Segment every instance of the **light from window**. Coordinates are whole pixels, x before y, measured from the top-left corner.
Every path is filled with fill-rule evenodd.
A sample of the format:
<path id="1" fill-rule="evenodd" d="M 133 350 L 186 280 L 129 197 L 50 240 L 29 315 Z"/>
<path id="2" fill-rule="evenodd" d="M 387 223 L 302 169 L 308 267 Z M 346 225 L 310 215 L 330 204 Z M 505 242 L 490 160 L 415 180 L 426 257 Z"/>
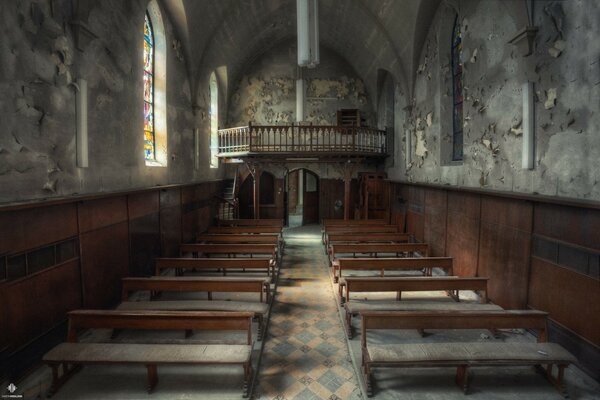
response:
<path id="1" fill-rule="evenodd" d="M 145 160 L 156 162 L 156 147 L 154 123 L 154 37 L 152 27 L 148 13 L 145 14 L 144 34 L 144 49 L 143 53 L 144 59 L 144 152 Z"/>
<path id="2" fill-rule="evenodd" d="M 452 37 L 452 48 L 451 53 L 453 81 L 453 138 L 452 161 L 463 161 L 463 76 L 462 78 L 463 68 L 461 60 L 462 42 L 462 38 L 458 15 L 455 19 Z"/>
<path id="3" fill-rule="evenodd" d="M 215 73 L 213 72 L 210 77 L 209 87 L 210 97 L 210 108 L 209 112 L 210 116 L 210 165 L 211 168 L 218 168 L 219 164 L 219 160 L 217 156 L 219 150 L 218 131 L 218 82 Z"/>

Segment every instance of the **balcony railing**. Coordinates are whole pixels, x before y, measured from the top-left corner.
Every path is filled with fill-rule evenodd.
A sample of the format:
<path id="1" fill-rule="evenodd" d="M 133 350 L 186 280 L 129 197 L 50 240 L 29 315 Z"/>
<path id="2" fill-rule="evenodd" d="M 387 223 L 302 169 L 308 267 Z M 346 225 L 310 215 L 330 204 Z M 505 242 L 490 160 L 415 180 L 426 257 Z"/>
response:
<path id="1" fill-rule="evenodd" d="M 269 153 L 290 154 L 294 153 L 345 154 L 350 153 L 371 156 L 387 156 L 387 144 L 386 131 L 365 127 L 352 127 L 304 125 L 270 126 L 251 125 L 247 126 L 219 130 L 219 157 L 233 157 L 248 154 Z"/>

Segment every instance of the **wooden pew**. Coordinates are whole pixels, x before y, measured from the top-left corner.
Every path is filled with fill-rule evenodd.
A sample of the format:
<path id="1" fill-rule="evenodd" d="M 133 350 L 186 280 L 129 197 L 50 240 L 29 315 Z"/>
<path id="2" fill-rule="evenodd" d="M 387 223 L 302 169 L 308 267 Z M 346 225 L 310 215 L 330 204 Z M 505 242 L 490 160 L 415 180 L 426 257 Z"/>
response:
<path id="1" fill-rule="evenodd" d="M 404 258 L 338 258 L 339 266 L 337 275 L 334 274 L 334 282 L 341 284 L 340 280 L 344 270 L 361 271 L 380 271 L 380 276 L 384 276 L 384 270 L 424 270 L 424 275 L 431 276 L 433 268 L 440 268 L 446 270 L 447 275 L 452 275 L 453 261 L 451 257 L 408 257 Z M 340 286 L 340 295 L 341 293 L 341 285 Z"/>
<path id="2" fill-rule="evenodd" d="M 322 219 L 322 226 L 341 226 L 364 225 L 384 225 L 389 223 L 387 219 L 351 219 L 347 220 L 343 219 Z"/>
<path id="3" fill-rule="evenodd" d="M 499 306 L 487 303 L 487 286 L 488 278 L 476 277 L 465 278 L 452 276 L 444 277 L 345 277 L 345 320 L 348 337 L 352 339 L 352 317 L 362 312 L 371 311 L 442 310 L 503 310 Z M 404 302 L 400 301 L 402 291 L 416 291 L 420 292 L 433 291 L 446 291 L 456 303 L 441 302 L 434 299 Z M 393 292 L 397 294 L 396 301 L 354 301 L 350 299 L 351 292 Z M 460 297 L 459 292 L 463 290 L 476 291 L 479 295 L 479 303 L 460 303 Z"/>
<path id="4" fill-rule="evenodd" d="M 272 244 L 202 244 L 195 243 L 191 244 L 184 244 L 180 245 L 180 255 L 183 256 L 190 253 L 194 257 L 214 255 L 233 255 L 234 257 L 237 255 L 246 255 L 250 257 L 257 255 L 269 256 L 276 260 L 277 256 L 277 246 Z"/>
<path id="5" fill-rule="evenodd" d="M 252 312 L 258 321 L 258 340 L 262 340 L 264 329 L 264 320 L 269 308 L 268 303 L 270 299 L 270 284 L 268 279 L 243 277 L 239 278 L 231 277 L 170 277 L 134 278 L 122 278 L 122 302 L 116 309 L 126 311 L 154 310 L 173 311 L 229 311 Z M 208 292 L 208 300 L 179 300 L 157 301 L 128 301 L 130 293 L 136 291 L 149 291 L 151 299 L 155 299 L 163 292 Z M 212 292 L 231 293 L 258 293 L 259 302 L 247 301 L 212 300 Z M 266 296 L 266 302 L 262 301 Z"/>
<path id="6" fill-rule="evenodd" d="M 215 227 L 210 227 L 207 229 L 207 233 L 212 234 L 277 234 L 281 234 L 281 228 L 276 226 L 217 226 Z"/>
<path id="7" fill-rule="evenodd" d="M 147 367 L 148 381 L 147 389 L 149 393 L 153 391 L 158 381 L 157 365 L 194 365 L 237 364 L 242 366 L 244 370 L 243 396 L 248 398 L 248 391 L 252 377 L 251 355 L 252 351 L 252 313 L 232 312 L 188 312 L 144 311 L 134 312 L 95 310 L 76 310 L 68 313 L 69 325 L 67 343 L 59 344 L 44 355 L 43 361 L 52 368 L 53 381 L 48 396 L 54 394 L 66 381 L 86 364 L 134 364 Z M 245 344 L 170 344 L 104 343 L 81 343 L 77 341 L 77 332 L 83 329 L 97 329 L 186 330 L 245 331 L 247 339 Z M 62 376 L 58 373 L 62 364 Z"/>
<path id="8" fill-rule="evenodd" d="M 420 256 L 429 257 L 429 249 L 428 244 L 424 243 L 345 243 L 335 242 L 328 247 L 330 265 L 336 269 L 339 265 L 336 259 L 341 254 L 351 254 L 356 258 L 356 254 L 369 255 L 369 257 L 377 257 L 377 254 L 396 254 L 396 257 L 402 256 L 411 257 L 415 257 L 418 252 Z"/>
<path id="9" fill-rule="evenodd" d="M 328 245 L 336 243 L 400 243 L 413 241 L 413 237 L 412 234 L 406 233 L 369 233 L 368 235 L 357 233 L 343 234 L 333 233 L 328 235 Z"/>
<path id="10" fill-rule="evenodd" d="M 181 275 L 181 270 L 194 270 L 205 271 L 209 270 L 213 271 L 222 270 L 225 276 L 228 270 L 243 270 L 247 269 L 255 271 L 265 270 L 273 282 L 276 272 L 275 267 L 276 265 L 274 260 L 269 258 L 157 258 L 155 261 L 155 275 L 161 275 L 163 270 L 172 269 L 176 269 L 176 274 Z"/>
<path id="11" fill-rule="evenodd" d="M 225 220 L 221 219 L 217 219 L 217 226 L 274 226 L 278 227 L 282 229 L 284 225 L 282 219 L 229 219 Z"/>
<path id="12" fill-rule="evenodd" d="M 362 324 L 361 348 L 362 352 L 362 374 L 369 398 L 373 395 L 372 380 L 372 368 L 387 367 L 395 368 L 406 367 L 456 367 L 456 382 L 466 394 L 468 389 L 468 368 L 479 366 L 536 366 L 547 365 L 545 372 L 547 378 L 562 394 L 564 390 L 563 383 L 564 368 L 577 361 L 575 357 L 559 345 L 554 343 L 547 343 L 547 313 L 535 311 L 419 311 L 373 312 L 361 312 Z M 494 342 L 391 344 L 368 343 L 368 330 L 427 329 L 491 329 L 533 329 L 538 331 L 538 343 L 516 343 Z M 551 374 L 554 364 L 558 367 L 557 378 Z"/>
<path id="13" fill-rule="evenodd" d="M 325 228 L 323 232 L 323 241 L 326 246 L 328 245 L 330 241 L 329 236 L 333 234 L 359 234 L 363 235 L 373 233 L 398 233 L 399 226 L 395 225 L 356 225 L 352 226 L 330 226 Z"/>
<path id="14" fill-rule="evenodd" d="M 270 244 L 278 246 L 277 249 L 279 259 L 281 259 L 283 242 L 281 240 L 279 234 L 262 234 L 258 235 L 242 234 L 200 234 L 196 236 L 196 242 L 200 243 L 213 244 Z"/>

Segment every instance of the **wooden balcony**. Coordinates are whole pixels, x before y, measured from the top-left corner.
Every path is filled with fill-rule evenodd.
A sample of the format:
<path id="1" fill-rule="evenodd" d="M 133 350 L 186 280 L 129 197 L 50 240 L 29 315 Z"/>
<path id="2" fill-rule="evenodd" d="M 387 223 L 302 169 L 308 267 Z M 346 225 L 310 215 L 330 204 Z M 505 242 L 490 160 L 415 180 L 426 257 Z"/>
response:
<path id="1" fill-rule="evenodd" d="M 218 156 L 226 162 L 238 162 L 242 160 L 254 158 L 267 159 L 284 159 L 310 161 L 333 161 L 337 159 L 356 158 L 377 158 L 384 159 L 387 155 L 387 144 L 386 131 L 365 127 L 320 126 L 312 125 L 261 126 L 254 125 L 219 130 L 219 151 Z"/>

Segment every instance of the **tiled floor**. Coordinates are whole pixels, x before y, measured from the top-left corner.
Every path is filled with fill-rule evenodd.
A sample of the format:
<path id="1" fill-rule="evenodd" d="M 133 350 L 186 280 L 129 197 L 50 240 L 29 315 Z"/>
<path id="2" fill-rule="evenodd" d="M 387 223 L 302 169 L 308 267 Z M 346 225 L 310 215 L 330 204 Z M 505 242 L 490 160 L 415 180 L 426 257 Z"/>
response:
<path id="1" fill-rule="evenodd" d="M 255 399 L 345 399 L 358 399 L 362 398 L 351 361 L 330 282 L 318 225 L 287 230 L 286 235 L 286 248 L 279 279 L 278 292 L 272 310 L 268 336 L 263 353 L 257 386 L 254 393 Z"/>

